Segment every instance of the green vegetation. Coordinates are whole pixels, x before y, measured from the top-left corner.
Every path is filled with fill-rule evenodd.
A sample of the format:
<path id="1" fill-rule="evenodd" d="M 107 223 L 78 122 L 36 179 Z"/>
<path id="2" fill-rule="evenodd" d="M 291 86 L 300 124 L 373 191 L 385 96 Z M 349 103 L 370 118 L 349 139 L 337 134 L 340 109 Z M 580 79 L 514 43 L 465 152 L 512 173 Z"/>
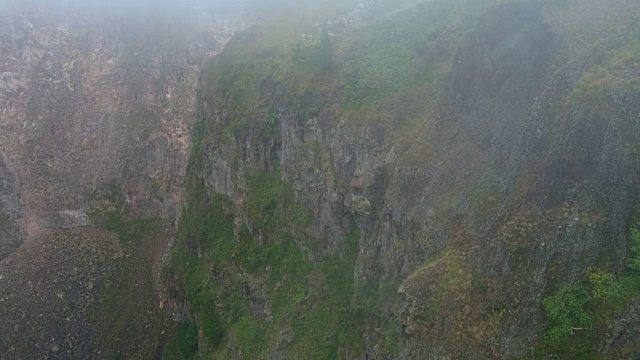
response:
<path id="1" fill-rule="evenodd" d="M 116 211 L 109 211 L 105 213 L 106 219 L 104 228 L 117 234 L 121 242 L 126 245 L 133 245 L 156 234 L 160 221 L 159 219 L 155 218 L 149 219 L 141 218 L 137 218 L 129 220 L 125 220 L 122 214 Z"/>
<path id="2" fill-rule="evenodd" d="M 184 292 L 184 296 L 189 300 L 190 309 L 194 319 L 203 332 L 204 336 L 200 345 L 201 348 L 217 347 L 223 340 L 226 333 L 216 305 L 216 295 L 211 287 L 214 280 L 210 275 L 211 266 L 221 260 L 230 259 L 233 239 L 233 218 L 225 214 L 221 204 L 215 203 L 213 205 L 208 202 L 202 186 L 194 190 L 191 199 L 191 207 L 184 212 L 180 226 L 179 243 L 175 246 L 172 256 L 172 270 L 175 271 Z M 211 255 L 211 264 L 206 260 L 210 260 L 201 256 L 203 252 Z M 214 247 L 217 251 L 207 251 Z"/>
<path id="3" fill-rule="evenodd" d="M 455 250 L 448 250 L 440 255 L 435 259 L 426 263 L 420 268 L 413 272 L 405 281 L 403 285 L 408 293 L 415 294 L 429 293 L 422 312 L 417 318 L 421 321 L 426 322 L 430 321 L 429 319 L 440 314 L 454 299 L 459 298 L 461 294 L 469 293 L 474 281 L 473 275 L 463 259 L 463 253 Z"/>
<path id="4" fill-rule="evenodd" d="M 254 228 L 253 232 L 244 224 L 237 224 L 235 208 L 229 198 L 219 195 L 208 196 L 201 181 L 191 176 L 189 206 L 185 209 L 179 228 L 178 241 L 171 253 L 171 269 L 187 303 L 194 323 L 201 335 L 183 326 L 166 350 L 165 357 L 194 352 L 194 340 L 202 357 L 229 357 L 228 348 L 222 345 L 228 337 L 233 339 L 236 358 L 267 358 L 277 342 L 282 342 L 282 336 L 289 339 L 288 352 L 311 358 L 336 358 L 339 350 L 362 348 L 359 319 L 352 316 L 354 291 L 353 278 L 359 232 L 354 224 L 352 234 L 345 241 L 340 255 L 331 255 L 317 261 L 309 261 L 309 254 L 316 245 L 305 237 L 305 229 L 312 224 L 311 216 L 294 198 L 293 192 L 281 178 L 280 171 L 271 172 L 260 172 L 247 177 L 248 192 L 244 203 Z"/>
<path id="5" fill-rule="evenodd" d="M 414 113 L 402 117 L 411 122 L 432 111 L 444 90 L 457 44 L 462 32 L 447 32 L 446 24 L 455 14 L 453 5 L 432 6 L 423 1 L 402 1 L 378 14 L 373 11 L 363 14 L 364 23 L 360 31 L 346 32 L 325 28 L 319 33 L 310 19 L 321 22 L 354 7 L 355 2 L 336 2 L 334 9 L 323 2 L 320 10 L 315 2 L 293 5 L 298 11 L 294 17 L 287 11 L 238 35 L 206 67 L 200 93 L 200 102 L 224 111 L 226 115 L 213 122 L 203 108 L 194 134 L 194 148 L 188 173 L 189 200 L 180 223 L 177 243 L 171 253 L 171 272 L 183 295 L 193 322 L 198 329 L 198 352 L 205 357 L 268 358 L 272 350 L 285 339 L 289 354 L 312 359 L 331 359 L 357 353 L 363 348 L 362 329 L 366 326 L 381 326 L 386 329 L 384 347 L 390 353 L 397 353 L 400 334 L 393 320 L 380 314 L 380 309 L 394 300 L 398 283 L 380 287 L 380 282 L 372 281 L 355 286 L 354 273 L 360 234 L 352 220 L 351 234 L 339 244 L 339 255 L 327 254 L 326 245 L 308 236 L 308 229 L 314 225 L 312 215 L 296 200 L 293 189 L 282 178 L 280 171 L 246 171 L 246 194 L 242 194 L 241 208 L 226 196 L 208 195 L 198 175 L 202 160 L 201 149 L 204 138 L 211 137 L 222 140 L 250 138 L 254 141 L 270 141 L 279 137 L 280 113 L 274 109 L 284 107 L 308 116 L 318 116 L 321 109 L 329 108 L 347 115 L 372 114 L 382 107 L 399 108 L 416 98 L 425 99 Z M 167 349 L 193 349 L 194 333 L 182 330 Z M 321 143 L 309 143 L 307 148 L 320 158 Z M 222 345 L 226 339 L 232 339 L 233 349 Z M 384 189 L 386 178 L 380 175 L 378 185 Z M 444 32 L 449 38 L 441 42 Z"/>
<path id="6" fill-rule="evenodd" d="M 276 111 L 274 110 L 272 110 L 268 115 L 265 121 L 267 126 L 271 128 L 276 127 L 276 126 L 278 123 L 278 115 Z"/>
<path id="7" fill-rule="evenodd" d="M 328 254 L 326 245 L 308 235 L 314 219 L 300 203 L 278 169 L 257 172 L 255 163 L 245 167 L 244 188 L 236 199 L 208 194 L 199 176 L 202 138 L 215 136 L 238 143 L 247 138 L 256 144 L 276 141 L 286 124 L 278 109 L 294 112 L 300 121 L 314 117 L 324 122 L 339 119 L 351 127 L 361 118 L 381 126 L 381 141 L 391 141 L 425 135 L 415 130 L 430 122 L 445 94 L 457 49 L 477 18 L 489 6 L 507 1 L 476 2 L 463 0 L 432 2 L 416 0 L 385 2 L 365 13 L 358 28 L 342 31 L 323 28 L 324 21 L 357 3 L 330 1 L 331 5 L 305 0 L 277 13 L 260 25 L 239 34 L 205 68 L 199 101 L 225 113 L 212 122 L 203 113 L 197 126 L 189 174 L 189 200 L 180 223 L 178 241 L 171 255 L 171 269 L 191 316 L 192 328 L 181 329 L 166 353 L 192 354 L 196 351 L 207 358 L 268 358 L 270 350 L 285 346 L 290 354 L 305 358 L 339 358 L 364 346 L 360 331 L 371 324 L 384 329 L 385 350 L 396 354 L 400 332 L 391 319 L 378 313 L 384 303 L 395 296 L 396 285 L 383 288 L 375 278 L 356 286 L 353 277 L 358 248 L 359 230 L 352 223 L 352 233 L 339 244 L 341 256 Z M 581 280 L 559 288 L 542 302 L 551 323 L 535 356 L 554 353 L 561 358 L 577 358 L 593 356 L 597 340 L 634 295 L 639 295 L 640 250 L 636 250 L 629 272 L 615 276 L 606 267 L 589 269 Z M 452 311 L 446 306 L 456 301 L 467 306 L 469 291 L 484 295 L 491 286 L 465 266 L 462 256 L 450 251 L 409 278 L 410 285 L 424 293 L 431 293 L 429 313 Z M 634 79 L 623 76 L 625 69 L 636 67 L 637 49 L 633 46 L 617 51 L 611 62 L 589 71 L 577 83 L 568 100 L 590 98 L 605 88 Z M 492 200 L 492 188 L 479 187 L 467 193 L 472 204 L 486 204 Z M 418 165 L 435 152 L 419 144 L 401 155 L 407 159 L 412 155 Z M 322 144 L 311 141 L 304 147 L 321 159 Z M 377 183 L 382 193 L 387 184 L 387 173 Z M 554 6 L 566 7 L 568 2 L 556 0 Z M 438 279 L 425 287 L 429 278 Z M 638 241 L 633 249 L 640 249 L 640 235 Z"/>
<path id="8" fill-rule="evenodd" d="M 388 101 L 396 102 L 413 98 L 417 91 L 421 99 L 430 98 L 423 96 L 424 91 L 431 92 L 433 103 L 438 99 L 445 86 L 450 65 L 452 60 L 455 43 L 447 43 L 448 47 L 432 52 L 428 55 L 428 50 L 438 40 L 450 18 L 455 2 L 446 2 L 445 6 L 436 6 L 420 3 L 398 10 L 402 16 L 384 17 L 360 29 L 348 38 L 349 48 L 344 50 L 350 55 L 345 67 L 346 88 L 343 105 L 346 109 L 362 111 L 383 105 Z"/>
<path id="9" fill-rule="evenodd" d="M 594 299 L 605 301 L 617 301 L 621 294 L 621 286 L 616 281 L 614 275 L 599 268 L 589 268 L 587 272 L 587 277 L 588 281 L 591 286 L 591 293 Z"/>
<path id="10" fill-rule="evenodd" d="M 172 341 L 168 344 L 164 353 L 164 359 L 169 360 L 190 360 L 196 358 L 198 350 L 198 329 L 194 323 L 187 320 L 180 325 Z"/>
<path id="11" fill-rule="evenodd" d="M 280 171 L 277 170 L 270 173 L 261 173 L 249 176 L 247 180 L 247 184 L 249 188 L 250 194 L 247 200 L 247 211 L 260 230 L 272 237 L 278 229 L 287 228 L 298 235 L 302 234 L 304 228 L 312 224 L 312 218 L 308 212 L 299 204 L 295 200 L 292 189 L 282 181 Z"/>
<path id="12" fill-rule="evenodd" d="M 151 351 L 159 346 L 160 339 L 154 330 L 158 330 L 166 319 L 164 314 L 157 311 L 155 280 L 149 270 L 152 266 L 152 251 L 155 247 L 164 227 L 160 219 L 129 218 L 130 214 L 122 209 L 116 210 L 117 206 L 96 211 L 106 218 L 103 228 L 112 232 L 118 236 L 123 251 L 123 255 L 113 261 L 113 272 L 100 288 L 99 301 L 89 309 L 89 317 L 100 333 L 100 347 L 111 354 L 136 354 Z"/>
<path id="13" fill-rule="evenodd" d="M 447 2 L 404 1 L 373 6 L 362 13 L 362 24 L 355 30 L 346 31 L 321 26 L 327 18 L 320 18 L 321 14 L 337 18 L 355 7 L 358 2 L 345 2 L 333 7 L 324 2 L 320 7 L 315 3 L 304 6 L 297 4 L 292 7 L 301 11 L 294 15 L 288 10 L 238 35 L 207 65 L 201 93 L 208 104 L 228 111 L 227 121 L 220 124 L 221 130 L 233 135 L 273 136 L 269 130 L 275 123 L 273 114 L 265 110 L 276 104 L 314 116 L 322 109 L 332 108 L 352 118 L 357 118 L 364 113 L 374 114 L 402 108 L 410 103 L 415 107 L 410 114 L 397 114 L 386 117 L 406 119 L 399 124 L 423 121 L 434 113 L 437 104 L 444 94 L 449 73 L 457 47 L 470 27 L 469 14 L 455 12 L 460 0 Z"/>
<path id="14" fill-rule="evenodd" d="M 583 279 L 563 286 L 553 294 L 545 298 L 543 302 L 545 313 L 551 322 L 550 327 L 544 333 L 540 344 L 531 358 L 553 355 L 552 359 L 592 359 L 597 357 L 600 341 L 607 333 L 616 316 L 624 310 L 632 299 L 640 295 L 640 270 L 637 266 L 640 261 L 640 234 L 635 226 L 630 228 L 631 256 L 629 263 L 629 270 L 618 277 L 602 268 L 589 268 Z"/>
<path id="15" fill-rule="evenodd" d="M 640 70 L 640 42 L 636 41 L 616 50 L 612 55 L 606 57 L 606 61 L 594 67 L 582 75 L 567 98 L 567 104 L 578 102 L 586 103 L 597 109 L 601 109 L 606 103 L 607 99 L 606 92 L 616 89 L 634 86 L 639 84 L 640 80 L 635 76 L 629 75 Z"/>
<path id="16" fill-rule="evenodd" d="M 322 33 L 319 41 L 306 46 L 299 44 L 294 48 L 292 59 L 293 64 L 304 70 L 311 71 L 317 69 L 322 73 L 328 74 L 336 68 L 337 64 L 335 59 L 335 55 L 333 43 L 327 30 L 325 29 Z"/>
<path id="17" fill-rule="evenodd" d="M 632 256 L 629 265 L 630 268 L 637 271 L 640 271 L 640 231 L 638 231 L 637 227 L 632 227 L 630 231 L 631 248 L 631 252 Z"/>
<path id="18" fill-rule="evenodd" d="M 591 299 L 585 286 L 579 283 L 574 283 L 563 287 L 553 295 L 545 298 L 543 302 L 546 314 L 553 321 L 553 326 L 547 331 L 545 340 L 552 344 L 558 344 L 575 331 L 582 330 L 590 330 L 592 325 L 593 319 L 585 308 L 586 304 Z"/>
<path id="19" fill-rule="evenodd" d="M 259 116 L 265 121 L 253 121 L 258 110 L 265 107 L 277 97 L 281 100 L 286 99 L 288 104 L 302 109 L 319 108 L 323 90 L 336 89 L 335 39 L 331 38 L 327 30 L 320 32 L 312 25 L 339 15 L 356 5 L 357 1 L 329 1 L 319 2 L 303 0 L 277 10 L 259 25 L 239 34 L 227 45 L 223 51 L 210 62 L 204 72 L 206 79 L 202 92 L 208 103 L 229 110 L 231 119 L 244 118 L 253 123 L 253 134 L 259 133 L 273 123 L 271 115 Z M 303 39 L 302 33 L 310 37 Z"/>

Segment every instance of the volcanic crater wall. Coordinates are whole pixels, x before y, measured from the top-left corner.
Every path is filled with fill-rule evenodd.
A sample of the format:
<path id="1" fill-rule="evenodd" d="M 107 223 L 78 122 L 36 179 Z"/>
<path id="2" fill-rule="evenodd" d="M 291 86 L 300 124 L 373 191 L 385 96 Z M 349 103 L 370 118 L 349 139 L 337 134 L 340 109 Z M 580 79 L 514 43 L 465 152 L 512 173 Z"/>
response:
<path id="1" fill-rule="evenodd" d="M 17 174 L 22 201 L 24 221 L 30 221 L 35 227 L 87 225 L 86 219 L 98 199 L 122 195 L 134 213 L 147 216 L 158 215 L 166 218 L 175 216 L 179 207 L 182 182 L 190 149 L 190 126 L 195 116 L 195 92 L 201 66 L 226 43 L 234 31 L 245 26 L 245 19 L 235 15 L 217 15 L 196 9 L 176 19 L 169 14 L 151 12 L 141 14 L 68 6 L 56 6 L 46 3 L 27 2 L 7 7 L 0 16 L 0 139 L 3 153 L 3 184 Z M 77 212 L 76 218 L 58 214 L 62 211 Z M 14 169 L 7 173 L 4 155 Z M 3 207 L 18 206 L 9 204 L 3 194 Z M 16 245 L 3 246 L 3 255 Z M 18 214 L 11 208 L 13 219 Z M 3 193 L 9 185 L 3 185 Z"/>

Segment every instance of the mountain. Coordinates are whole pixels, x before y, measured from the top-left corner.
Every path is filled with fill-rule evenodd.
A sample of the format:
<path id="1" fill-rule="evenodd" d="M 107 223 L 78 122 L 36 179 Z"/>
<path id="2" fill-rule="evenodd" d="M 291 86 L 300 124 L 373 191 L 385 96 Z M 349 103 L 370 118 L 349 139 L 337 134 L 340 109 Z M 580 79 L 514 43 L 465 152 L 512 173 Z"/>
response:
<path id="1" fill-rule="evenodd" d="M 102 9 L 89 7 L 87 2 L 26 2 L 6 3 L 0 15 L 0 258 L 0 333 L 0 353 L 14 359 L 107 357 L 149 358 L 162 351 L 162 332 L 171 325 L 170 317 L 157 309 L 161 288 L 157 283 L 161 259 L 173 237 L 173 224 L 182 206 L 183 184 L 190 148 L 190 130 L 196 111 L 196 89 L 202 65 L 226 43 L 235 30 L 245 27 L 245 15 L 194 11 L 175 18 L 161 9 L 141 13 L 112 6 Z"/>
<path id="2" fill-rule="evenodd" d="M 0 349 L 14 358 L 50 358 L 287 359 L 631 359 L 640 355 L 640 221 L 638 203 L 640 84 L 640 2 L 584 0 L 418 0 L 318 1 L 278 1 L 224 13 L 198 3 L 172 12 L 102 11 L 77 7 L 13 6 L 0 22 L 0 91 L 1 111 L 0 214 L 0 305 Z"/>

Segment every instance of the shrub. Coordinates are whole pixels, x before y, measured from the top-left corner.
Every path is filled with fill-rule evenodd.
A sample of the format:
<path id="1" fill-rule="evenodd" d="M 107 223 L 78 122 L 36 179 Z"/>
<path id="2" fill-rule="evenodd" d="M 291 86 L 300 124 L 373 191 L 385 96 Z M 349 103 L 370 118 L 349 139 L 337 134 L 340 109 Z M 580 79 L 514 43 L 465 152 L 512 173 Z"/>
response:
<path id="1" fill-rule="evenodd" d="M 630 228 L 631 251 L 632 257 L 629 263 L 629 267 L 635 270 L 640 270 L 640 231 L 635 227 Z"/>
<path id="2" fill-rule="evenodd" d="M 621 294 L 621 289 L 613 274 L 605 271 L 599 268 L 588 268 L 587 275 L 588 280 L 591 285 L 591 293 L 594 298 L 605 300 L 616 300 Z"/>
<path id="3" fill-rule="evenodd" d="M 163 357 L 168 360 L 177 359 L 193 359 L 198 351 L 198 330 L 194 322 L 185 322 L 180 325 L 175 336 L 167 346 Z"/>
<path id="4" fill-rule="evenodd" d="M 573 283 L 563 287 L 555 294 L 545 298 L 543 302 L 544 308 L 547 315 L 552 321 L 553 325 L 546 334 L 546 340 L 553 344 L 559 344 L 570 334 L 575 330 L 584 330 L 591 327 L 592 319 L 591 315 L 586 311 L 586 305 L 590 298 L 589 293 L 584 285 L 577 283 Z"/>

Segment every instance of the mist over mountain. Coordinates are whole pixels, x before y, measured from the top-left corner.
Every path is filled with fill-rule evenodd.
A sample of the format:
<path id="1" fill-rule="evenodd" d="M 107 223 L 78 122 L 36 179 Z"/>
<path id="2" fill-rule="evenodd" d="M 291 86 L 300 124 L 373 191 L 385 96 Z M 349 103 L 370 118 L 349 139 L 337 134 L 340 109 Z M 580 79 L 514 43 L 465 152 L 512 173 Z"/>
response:
<path id="1" fill-rule="evenodd" d="M 640 355 L 640 183 L 640 2 L 588 0 L 384 0 L 162 1 L 0 0 L 0 355 L 8 359 L 524 359 L 634 359 Z"/>

